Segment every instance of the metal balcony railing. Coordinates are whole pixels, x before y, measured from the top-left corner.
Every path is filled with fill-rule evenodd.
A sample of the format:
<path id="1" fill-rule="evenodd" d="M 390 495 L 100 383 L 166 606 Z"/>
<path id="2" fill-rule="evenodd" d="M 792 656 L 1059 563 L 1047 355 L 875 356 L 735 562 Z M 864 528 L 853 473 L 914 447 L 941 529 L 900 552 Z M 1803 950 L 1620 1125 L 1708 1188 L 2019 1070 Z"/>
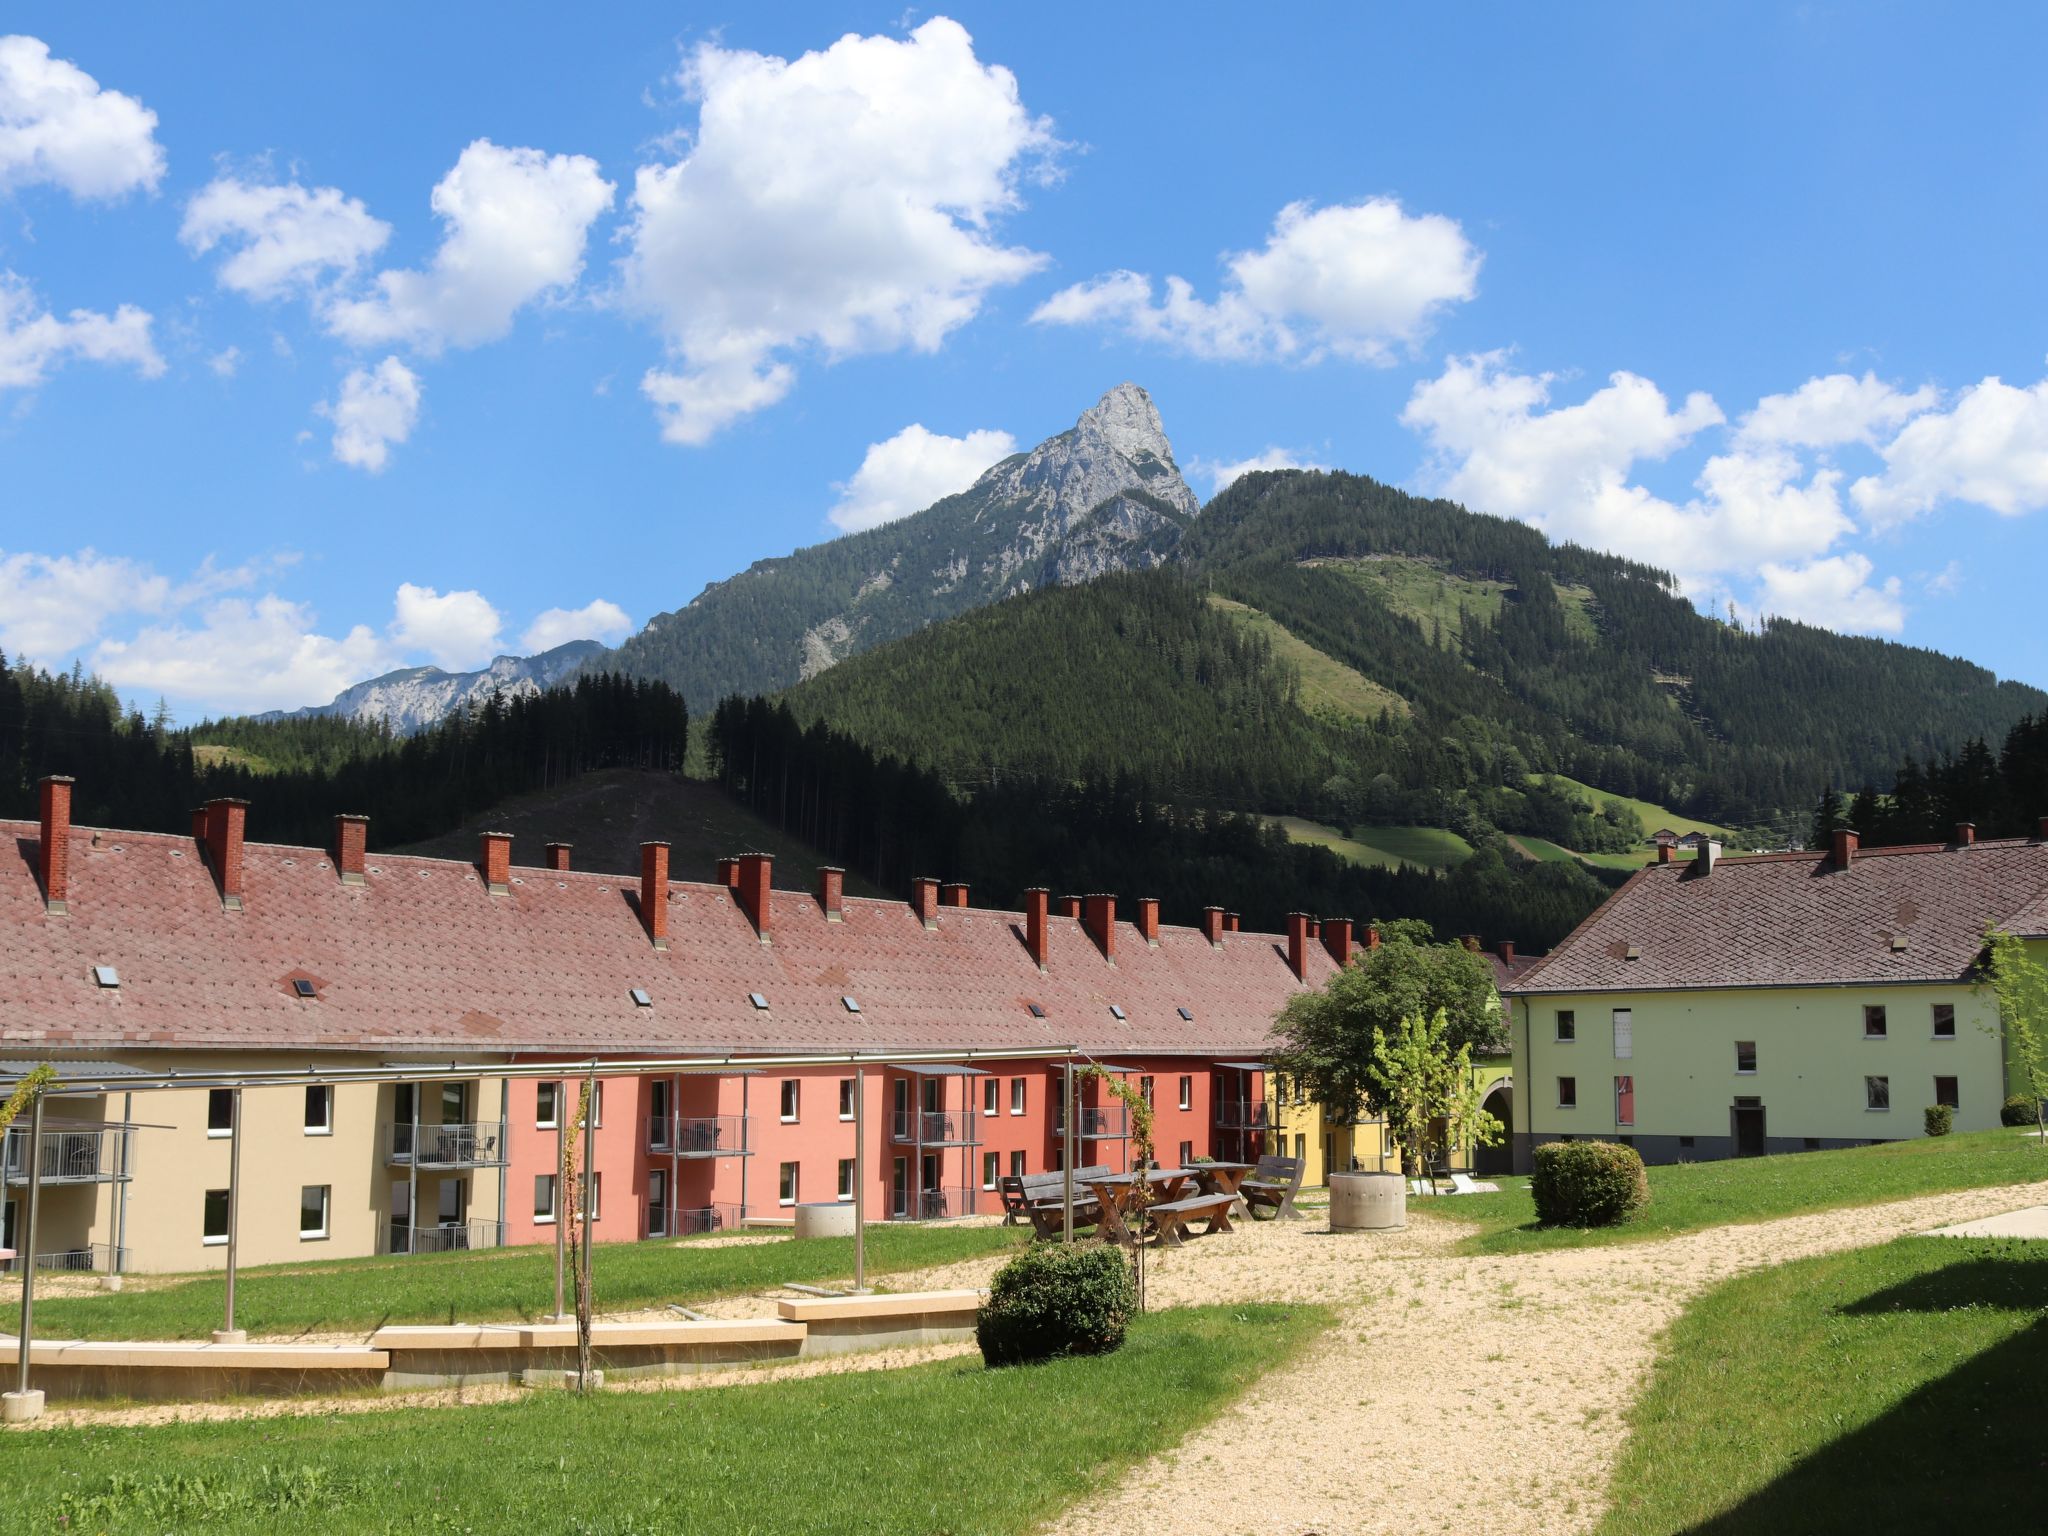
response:
<path id="1" fill-rule="evenodd" d="M 920 1191 L 907 1195 L 904 1209 L 891 1215 L 891 1220 L 947 1220 L 975 1214 L 977 1192 L 969 1187 L 947 1187 Z M 1000 1211 L 1000 1196 L 993 1192 L 980 1195 L 981 1210 L 992 1213 Z"/>
<path id="2" fill-rule="evenodd" d="M 1082 1139 L 1120 1139 L 1129 1136 L 1129 1115 L 1126 1107 L 1119 1105 L 1105 1108 L 1082 1107 L 1078 1112 L 1075 1134 Z"/>
<path id="3" fill-rule="evenodd" d="M 503 1166 L 507 1160 L 502 1127 L 499 1123 L 418 1125 L 402 1122 L 390 1127 L 388 1162 L 437 1169 Z"/>
<path id="4" fill-rule="evenodd" d="M 74 1247 L 51 1252 L 39 1252 L 36 1256 L 36 1268 L 40 1271 L 95 1273 L 119 1273 L 129 1269 L 130 1253 L 126 1248 L 118 1249 L 107 1243 L 88 1243 Z M 0 1262 L 0 1273 L 20 1274 L 24 1256 L 17 1253 Z"/>
<path id="5" fill-rule="evenodd" d="M 651 1208 L 646 1211 L 645 1236 L 649 1238 L 686 1237 L 736 1229 L 742 1222 L 742 1207 L 732 1204 L 680 1208 L 672 1212 L 664 1208 Z"/>
<path id="6" fill-rule="evenodd" d="M 653 1152 L 691 1158 L 749 1155 L 750 1116 L 733 1115 L 704 1117 L 653 1116 L 648 1119 L 648 1148 Z"/>
<path id="7" fill-rule="evenodd" d="M 495 1221 L 473 1220 L 467 1222 L 427 1225 L 413 1228 L 401 1221 L 390 1222 L 388 1236 L 391 1254 L 423 1254 L 490 1249 L 504 1246 L 503 1226 Z"/>
<path id="8" fill-rule="evenodd" d="M 1260 1099 L 1225 1099 L 1217 1101 L 1215 1124 L 1220 1127 L 1234 1129 L 1261 1130 L 1277 1128 L 1281 1123 L 1283 1106 L 1281 1101 Z"/>
<path id="9" fill-rule="evenodd" d="M 969 1145 L 979 1143 L 979 1118 L 973 1114 L 938 1111 L 897 1112 L 892 1112 L 892 1141 L 928 1145 Z"/>
<path id="10" fill-rule="evenodd" d="M 46 1129 L 42 1137 L 39 1180 L 44 1184 L 115 1182 L 131 1177 L 133 1145 L 127 1128 Z M 8 1184 L 26 1184 L 28 1176 L 30 1130 L 21 1125 L 7 1129 L 4 1146 L 4 1177 Z"/>

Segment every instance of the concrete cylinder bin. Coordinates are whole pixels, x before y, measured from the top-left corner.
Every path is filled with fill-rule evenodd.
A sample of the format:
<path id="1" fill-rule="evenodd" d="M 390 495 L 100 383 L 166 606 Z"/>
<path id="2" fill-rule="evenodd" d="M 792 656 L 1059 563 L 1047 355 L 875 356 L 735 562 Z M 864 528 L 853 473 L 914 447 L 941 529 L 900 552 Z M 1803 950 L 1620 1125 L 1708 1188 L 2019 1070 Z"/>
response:
<path id="1" fill-rule="evenodd" d="M 1338 1232 L 1397 1230 L 1406 1226 L 1407 1181 L 1399 1173 L 1335 1172 L 1329 1175 L 1331 1231 Z"/>
<path id="2" fill-rule="evenodd" d="M 827 1237 L 851 1237 L 855 1235 L 855 1207 L 849 1202 L 816 1202 L 797 1205 L 794 1210 L 794 1235 L 798 1238 Z"/>

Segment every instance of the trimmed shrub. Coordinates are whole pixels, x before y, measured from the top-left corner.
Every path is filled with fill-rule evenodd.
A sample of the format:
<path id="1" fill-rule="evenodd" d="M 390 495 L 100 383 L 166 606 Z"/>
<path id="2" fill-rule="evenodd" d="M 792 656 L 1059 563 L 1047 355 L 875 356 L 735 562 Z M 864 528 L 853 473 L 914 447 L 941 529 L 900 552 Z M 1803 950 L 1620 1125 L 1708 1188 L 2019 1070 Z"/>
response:
<path id="1" fill-rule="evenodd" d="M 1953 1123 L 1953 1107 L 1946 1105 L 1935 1105 L 1924 1108 L 1924 1125 L 1926 1135 L 1930 1137 L 1946 1136 L 1951 1132 Z"/>
<path id="2" fill-rule="evenodd" d="M 1534 1150 L 1531 1189 L 1539 1221 L 1545 1225 L 1583 1227 L 1613 1226 L 1625 1222 L 1650 1201 L 1648 1184 L 1641 1158 L 1633 1148 L 1602 1141 L 1576 1141 L 1541 1145 Z"/>
<path id="3" fill-rule="evenodd" d="M 999 1366 L 1045 1360 L 1061 1356 L 1107 1353 L 1121 1347 L 1136 1300 L 1130 1268 L 1123 1251 L 1114 1245 L 1090 1243 L 1035 1245 L 999 1269 L 977 1316 L 977 1340 L 987 1366 Z"/>
<path id="4" fill-rule="evenodd" d="M 2001 1124 L 2008 1127 L 2031 1126 L 2036 1124 L 2038 1112 L 2035 1100 L 2027 1094 L 2015 1094 L 2008 1098 L 2001 1107 Z"/>

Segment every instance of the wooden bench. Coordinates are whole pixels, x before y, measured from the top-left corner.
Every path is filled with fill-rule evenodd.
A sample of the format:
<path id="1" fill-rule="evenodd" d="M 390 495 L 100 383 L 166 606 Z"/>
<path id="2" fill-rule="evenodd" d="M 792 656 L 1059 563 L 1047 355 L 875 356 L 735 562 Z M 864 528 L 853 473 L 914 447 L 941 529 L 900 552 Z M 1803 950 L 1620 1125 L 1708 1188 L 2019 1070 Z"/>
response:
<path id="1" fill-rule="evenodd" d="M 1022 1176 L 1020 1183 L 1025 1202 L 1024 1213 L 1032 1223 L 1036 1238 L 1047 1239 L 1062 1236 L 1065 1230 L 1065 1174 L 1060 1172 Z M 1100 1216 L 1099 1204 L 1087 1186 L 1089 1179 L 1105 1177 L 1114 1172 L 1106 1165 L 1085 1165 L 1074 1169 L 1074 1219 L 1076 1228 L 1096 1225 Z"/>
<path id="2" fill-rule="evenodd" d="M 1206 1233 L 1232 1232 L 1229 1213 L 1237 1197 L 1228 1193 L 1197 1195 L 1150 1207 L 1147 1213 L 1163 1246 L 1181 1247 L 1188 1223 L 1207 1218 Z"/>
<path id="3" fill-rule="evenodd" d="M 1252 1174 L 1239 1186 L 1239 1195 L 1246 1201 L 1249 1213 L 1256 1219 L 1259 1208 L 1271 1209 L 1275 1218 L 1301 1218 L 1295 1204 L 1305 1170 L 1305 1159 L 1267 1154 L 1260 1158 Z"/>

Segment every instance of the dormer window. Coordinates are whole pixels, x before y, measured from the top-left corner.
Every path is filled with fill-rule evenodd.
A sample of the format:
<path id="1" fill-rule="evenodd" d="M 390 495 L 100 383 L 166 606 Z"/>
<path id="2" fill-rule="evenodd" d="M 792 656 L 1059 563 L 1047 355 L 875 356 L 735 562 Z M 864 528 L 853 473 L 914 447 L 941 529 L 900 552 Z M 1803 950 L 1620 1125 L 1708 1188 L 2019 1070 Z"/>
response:
<path id="1" fill-rule="evenodd" d="M 309 1000 L 317 998 L 318 994 L 316 984 L 308 977 L 294 977 L 291 984 L 295 995 L 302 1000 Z"/>

